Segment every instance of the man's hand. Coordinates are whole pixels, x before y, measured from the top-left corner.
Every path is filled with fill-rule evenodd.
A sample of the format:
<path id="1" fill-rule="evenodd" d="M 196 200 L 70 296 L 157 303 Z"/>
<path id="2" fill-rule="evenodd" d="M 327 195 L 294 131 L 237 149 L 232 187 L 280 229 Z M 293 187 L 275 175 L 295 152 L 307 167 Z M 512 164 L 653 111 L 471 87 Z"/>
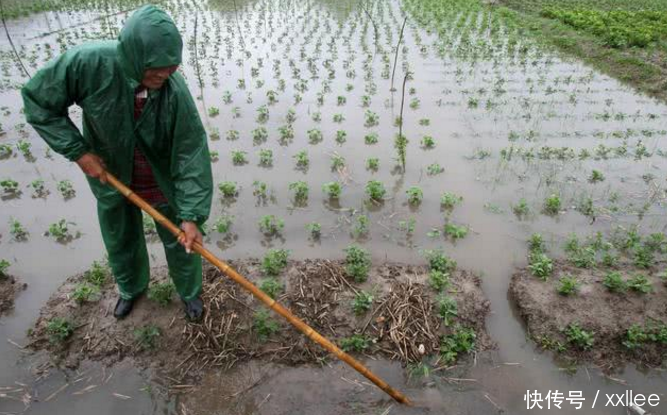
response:
<path id="1" fill-rule="evenodd" d="M 79 158 L 76 162 L 84 173 L 89 176 L 95 178 L 99 180 L 104 184 L 107 182 L 105 173 L 106 167 L 102 159 L 96 155 L 91 153 L 86 153 Z"/>
<path id="2" fill-rule="evenodd" d="M 181 228 L 184 232 L 179 238 L 179 242 L 184 246 L 187 253 L 190 254 L 192 251 L 192 246 L 194 242 L 198 242 L 199 244 L 203 244 L 203 239 L 202 235 L 197 226 L 194 222 L 185 221 L 181 223 Z"/>

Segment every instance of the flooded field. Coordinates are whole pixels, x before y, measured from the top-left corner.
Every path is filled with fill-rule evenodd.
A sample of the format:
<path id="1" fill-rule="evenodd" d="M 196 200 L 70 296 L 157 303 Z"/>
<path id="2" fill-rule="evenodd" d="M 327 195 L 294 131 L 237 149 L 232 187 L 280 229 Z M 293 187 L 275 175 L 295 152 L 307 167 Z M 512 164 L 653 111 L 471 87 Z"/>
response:
<path id="1" fill-rule="evenodd" d="M 104 257 L 94 199 L 79 168 L 47 150 L 46 145 L 24 121 L 19 88 L 27 79 L 5 36 L 1 39 L 0 130 L 0 180 L 6 180 L 0 205 L 0 258 L 11 262 L 7 271 L 29 285 L 17 298 L 14 311 L 0 320 L 0 387 L 14 388 L 9 400 L 0 397 L 0 413 L 118 413 L 361 413 L 365 414 L 414 413 L 530 413 L 523 398 L 527 390 L 583 391 L 587 414 L 625 414 L 625 408 L 589 407 L 597 390 L 609 394 L 627 390 L 663 396 L 667 383 L 663 371 L 628 367 L 610 377 L 593 367 L 562 367 L 530 340 L 507 294 L 514 268 L 526 266 L 530 235 L 541 233 L 554 256 L 572 232 L 585 236 L 635 228 L 642 234 L 666 232 L 665 189 L 667 107 L 589 68 L 541 47 L 520 25 L 497 10 L 474 1 L 388 1 L 364 2 L 239 0 L 235 2 L 163 2 L 185 38 L 184 72 L 208 132 L 216 189 L 206 245 L 223 259 L 258 258 L 272 248 L 289 249 L 291 259 L 341 259 L 350 243 L 358 243 L 371 253 L 373 262 L 425 263 L 424 251 L 440 248 L 462 268 L 479 274 L 492 310 L 486 326 L 498 349 L 476 356 L 455 369 L 414 381 L 397 362 L 372 361 L 368 364 L 427 408 L 401 409 L 340 364 L 325 368 L 244 365 L 204 381 L 196 399 L 167 397 L 159 384 L 127 363 L 109 370 L 91 362 L 74 374 L 52 369 L 45 374 L 38 370 L 45 357 L 32 357 L 16 346 L 28 343 L 26 334 L 49 297 L 69 277 Z M 133 7 L 129 2 L 67 3 L 67 10 L 45 11 L 7 21 L 8 30 L 25 67 L 31 74 L 53 57 L 84 41 L 115 38 Z M 285 226 L 268 237 L 258 224 L 270 214 Z M 149 244 L 154 266 L 165 264 L 159 241 Z M 44 235 L 51 225 L 63 220 L 70 223 L 66 234 Z M 395 145 L 400 123 L 407 145 Z M 332 199 L 330 183 L 340 183 L 340 196 Z M 387 190 L 380 201 L 372 200 L 372 191 Z M 576 413 L 568 404 L 562 409 L 545 412 Z M 72 119 L 80 125 L 80 112 L 73 108 Z M 665 413 L 663 403 L 652 413 Z"/>

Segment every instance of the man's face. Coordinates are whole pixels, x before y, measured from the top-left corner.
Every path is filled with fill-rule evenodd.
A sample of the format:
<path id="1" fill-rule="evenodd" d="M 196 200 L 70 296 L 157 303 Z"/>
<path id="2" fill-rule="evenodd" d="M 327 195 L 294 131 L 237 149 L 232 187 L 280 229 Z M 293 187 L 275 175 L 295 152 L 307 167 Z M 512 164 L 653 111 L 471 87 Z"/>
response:
<path id="1" fill-rule="evenodd" d="M 143 79 L 141 83 L 148 89 L 160 89 L 171 74 L 173 74 L 177 69 L 179 65 L 174 65 L 172 66 L 156 68 L 150 68 L 145 70 Z"/>

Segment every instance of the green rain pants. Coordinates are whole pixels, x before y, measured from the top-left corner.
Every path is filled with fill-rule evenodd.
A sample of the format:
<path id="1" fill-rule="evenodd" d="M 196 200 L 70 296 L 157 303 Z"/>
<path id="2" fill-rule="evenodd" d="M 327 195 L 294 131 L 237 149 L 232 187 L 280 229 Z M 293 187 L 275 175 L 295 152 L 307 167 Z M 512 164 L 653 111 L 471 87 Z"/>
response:
<path id="1" fill-rule="evenodd" d="M 143 229 L 143 217 L 140 209 L 128 201 L 124 200 L 111 206 L 98 204 L 98 215 L 103 239 L 108 255 L 110 265 L 120 292 L 120 296 L 124 299 L 134 299 L 144 292 L 148 287 L 150 276 L 149 259 Z M 170 276 L 182 300 L 189 301 L 195 298 L 200 294 L 202 286 L 202 258 L 197 254 L 187 254 L 183 246 L 179 244 L 177 238 L 161 225 L 156 223 L 157 232 L 164 246 Z M 166 203 L 154 207 L 174 223 L 178 223 L 175 213 Z"/>

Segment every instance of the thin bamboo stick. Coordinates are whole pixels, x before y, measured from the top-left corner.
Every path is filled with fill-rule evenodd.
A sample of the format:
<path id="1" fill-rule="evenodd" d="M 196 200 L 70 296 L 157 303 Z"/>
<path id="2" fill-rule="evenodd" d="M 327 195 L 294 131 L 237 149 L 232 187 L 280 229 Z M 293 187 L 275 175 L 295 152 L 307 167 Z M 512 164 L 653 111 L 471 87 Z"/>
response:
<path id="1" fill-rule="evenodd" d="M 277 302 L 201 245 L 196 242 L 192 245 L 194 251 L 206 259 L 226 275 L 244 288 L 274 311 L 282 316 L 291 324 L 313 341 L 317 343 L 353 368 L 375 384 L 399 403 L 411 405 L 411 401 L 399 391 L 393 388 L 358 361 L 343 351 Z M 182 230 L 179 228 L 111 174 L 106 172 L 106 179 L 108 183 L 177 237 L 182 234 Z"/>

